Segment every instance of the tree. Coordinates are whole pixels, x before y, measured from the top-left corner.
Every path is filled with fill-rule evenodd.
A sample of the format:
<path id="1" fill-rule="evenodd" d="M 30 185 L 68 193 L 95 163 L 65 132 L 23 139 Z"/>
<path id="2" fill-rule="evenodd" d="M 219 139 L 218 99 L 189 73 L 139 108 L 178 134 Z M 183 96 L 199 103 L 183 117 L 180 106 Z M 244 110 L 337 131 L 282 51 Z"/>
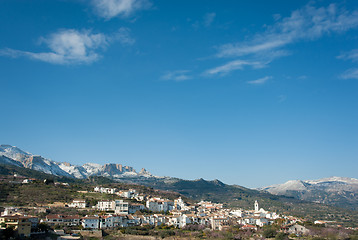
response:
<path id="1" fill-rule="evenodd" d="M 9 239 L 13 237 L 14 237 L 15 233 L 13 227 L 8 227 L 4 230 L 3 231 L 3 235 L 5 238 L 3 239 Z"/>
<path id="2" fill-rule="evenodd" d="M 41 232 L 47 232 L 50 228 L 47 224 L 43 223 L 39 223 L 41 224 L 38 224 L 38 230 Z"/>
<path id="3" fill-rule="evenodd" d="M 275 237 L 277 232 L 276 231 L 275 229 L 271 228 L 266 228 L 263 232 L 263 237 L 267 238 L 271 238 Z"/>

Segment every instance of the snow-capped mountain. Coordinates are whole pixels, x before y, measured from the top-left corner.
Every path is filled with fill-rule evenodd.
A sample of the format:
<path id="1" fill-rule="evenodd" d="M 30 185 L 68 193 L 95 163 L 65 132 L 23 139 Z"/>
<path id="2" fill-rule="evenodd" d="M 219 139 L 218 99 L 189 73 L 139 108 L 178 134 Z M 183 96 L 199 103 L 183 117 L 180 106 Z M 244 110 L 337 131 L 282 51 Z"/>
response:
<path id="1" fill-rule="evenodd" d="M 349 207 L 353 209 L 358 209 L 358 179 L 353 178 L 335 177 L 326 178 L 315 180 L 307 180 L 303 181 L 299 180 L 291 180 L 284 183 L 261 188 L 258 190 L 263 190 L 276 195 L 283 195 L 293 197 L 302 200 L 321 203 L 328 204 L 345 207 Z"/>
<path id="2" fill-rule="evenodd" d="M 14 165 L 31 169 L 41 171 L 46 173 L 55 175 L 60 176 L 72 177 L 77 178 L 86 178 L 90 176 L 104 176 L 112 178 L 131 178 L 135 177 L 156 178 L 154 176 L 144 169 L 143 169 L 138 173 L 131 167 L 127 166 L 123 166 L 120 164 L 115 164 L 111 163 L 102 165 L 94 163 L 87 163 L 82 166 L 73 165 L 69 163 L 65 162 L 56 162 L 45 158 L 41 156 L 37 156 L 30 153 L 22 150 L 14 146 L 8 145 L 0 145 L 0 164 Z"/>
<path id="3" fill-rule="evenodd" d="M 0 164 L 13 165 L 20 167 L 24 167 L 23 166 L 20 162 L 13 160 L 12 159 L 5 156 L 0 156 Z"/>

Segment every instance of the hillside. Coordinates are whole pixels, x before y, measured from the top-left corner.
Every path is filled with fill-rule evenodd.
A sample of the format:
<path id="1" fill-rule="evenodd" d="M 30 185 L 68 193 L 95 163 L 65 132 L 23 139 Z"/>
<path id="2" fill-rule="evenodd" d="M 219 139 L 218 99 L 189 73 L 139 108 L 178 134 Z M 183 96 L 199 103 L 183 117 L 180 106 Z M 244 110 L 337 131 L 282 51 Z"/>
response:
<path id="1" fill-rule="evenodd" d="M 17 174 L 24 177 L 31 178 L 35 178 L 39 180 L 50 179 L 56 181 L 63 182 L 67 182 L 71 183 L 75 182 L 79 182 L 79 180 L 71 177 L 57 176 L 58 175 L 49 174 L 39 171 L 22 167 L 21 166 L 11 165 L 1 164 L 0 162 L 0 175 L 12 175 Z"/>
<path id="2" fill-rule="evenodd" d="M 347 225 L 355 225 L 358 221 L 358 211 L 352 211 L 348 212 L 344 209 L 337 208 L 322 204 L 306 202 L 289 197 L 273 195 L 266 192 L 249 189 L 239 186 L 225 184 L 218 180 L 208 181 L 201 179 L 191 181 L 171 178 L 167 179 L 157 179 L 150 182 L 144 181 L 134 184 L 132 183 L 115 181 L 108 178 L 98 176 L 94 176 L 87 179 L 76 179 L 56 176 L 47 174 L 34 170 L 8 165 L 0 165 L 0 174 L 2 178 L 7 177 L 11 178 L 16 174 L 32 178 L 43 179 L 51 179 L 55 181 L 66 182 L 70 182 L 70 186 L 56 185 L 47 185 L 42 182 L 38 184 L 24 184 L 0 182 L 0 203 L 2 206 L 7 205 L 17 205 L 21 206 L 28 205 L 33 206 L 60 201 L 70 201 L 75 198 L 85 198 L 90 202 L 94 203 L 96 199 L 102 199 L 103 195 L 95 195 L 79 193 L 78 191 L 85 191 L 92 190 L 94 186 L 100 185 L 122 189 L 134 188 L 143 193 L 154 196 L 162 196 L 171 199 L 177 198 L 181 195 L 189 202 L 193 203 L 202 200 L 207 200 L 215 202 L 224 203 L 224 206 L 238 208 L 249 209 L 253 209 L 253 203 L 256 199 L 264 209 L 280 213 L 302 217 L 309 220 L 322 219 L 338 222 Z"/>
<path id="3" fill-rule="evenodd" d="M 267 192 L 250 189 L 241 186 L 225 184 L 218 180 L 208 181 L 201 179 L 190 181 L 191 180 L 172 179 L 170 180 L 165 180 L 148 183 L 142 182 L 145 185 L 164 190 L 175 191 L 197 201 L 204 200 L 211 200 L 209 201 L 224 203 L 225 206 L 247 209 L 253 209 L 253 204 L 255 200 L 258 200 L 260 204 L 264 209 L 280 213 L 302 217 L 309 220 L 322 219 L 339 222 L 343 224 L 354 224 L 358 222 L 358 211 L 353 211 L 347 212 L 347 210 L 342 208 L 334 207 L 327 205 L 299 200 L 292 197 L 281 196 L 273 195 Z"/>
<path id="4" fill-rule="evenodd" d="M 291 180 L 284 183 L 270 186 L 260 189 L 276 195 L 282 195 L 287 196 L 306 201 L 326 204 L 341 207 L 347 208 L 353 210 L 358 210 L 358 179 L 351 178 L 333 177 L 314 180 L 307 180 L 303 181 L 299 180 Z"/>
<path id="5" fill-rule="evenodd" d="M 105 199 L 113 199 L 118 197 L 113 195 L 97 193 L 93 193 L 93 188 L 97 186 L 111 187 L 123 190 L 134 189 L 143 194 L 147 195 L 164 197 L 173 200 L 181 195 L 178 193 L 170 191 L 157 190 L 150 187 L 125 183 L 117 182 L 105 177 L 97 176 L 90 177 L 86 179 L 75 179 L 46 174 L 38 171 L 14 166 L 0 165 L 0 206 L 22 206 L 33 207 L 47 205 L 56 202 L 70 202 L 74 199 L 78 198 L 85 199 L 92 205 L 96 204 L 98 200 Z M 33 183 L 21 184 L 22 180 L 27 178 L 37 178 Z M 187 197 L 183 196 L 181 197 L 187 201 L 192 202 Z M 53 184 L 56 182 L 69 183 L 68 185 L 66 184 Z M 45 183 L 44 179 L 51 180 Z"/>
<path id="6" fill-rule="evenodd" d="M 201 179 L 191 181 L 168 177 L 157 177 L 152 175 L 143 169 L 138 173 L 129 167 L 124 167 L 119 164 L 107 164 L 103 165 L 95 164 L 86 164 L 81 167 L 65 163 L 60 163 L 38 156 L 33 155 L 13 146 L 5 145 L 0 145 L 0 174 L 7 175 L 12 175 L 16 173 L 23 176 L 35 178 L 40 180 L 49 179 L 56 181 L 76 184 L 80 189 L 98 184 L 116 184 L 124 186 L 147 186 L 146 191 L 155 193 L 155 189 L 165 190 L 162 194 L 177 192 L 195 201 L 206 200 L 223 203 L 229 207 L 235 207 L 248 209 L 252 209 L 252 205 L 255 200 L 259 200 L 261 207 L 268 210 L 286 214 L 290 214 L 311 219 L 316 219 L 337 220 L 343 223 L 354 222 L 358 222 L 358 212 L 352 211 L 348 214 L 345 209 L 333 208 L 325 204 L 330 204 L 338 206 L 342 206 L 344 202 L 341 204 L 335 204 L 336 199 L 333 192 L 328 193 L 320 193 L 319 196 L 324 196 L 327 201 L 323 202 L 324 204 L 313 203 L 311 198 L 300 198 L 295 195 L 274 195 L 266 191 L 261 191 L 250 189 L 236 185 L 227 185 L 218 180 L 208 181 Z M 318 181 L 316 182 L 296 182 L 288 185 L 293 186 L 300 191 L 310 185 L 324 186 L 328 184 L 327 181 Z M 11 189 L 3 185 L 1 189 L 2 195 L 11 196 Z M 74 172 L 70 172 L 75 169 L 85 170 L 86 174 L 79 176 Z M 2 197 L 2 201 L 16 201 L 7 197 Z M 352 195 L 351 198 L 354 203 L 356 195 Z M 311 191 L 313 196 L 318 193 L 316 188 L 316 192 Z M 351 205 L 346 205 L 352 209 L 356 209 Z M 61 175 L 61 171 L 66 172 Z M 120 175 L 118 171 L 123 171 Z M 4 189 L 8 190 L 5 194 Z M 351 197 L 347 195 L 347 199 Z"/>

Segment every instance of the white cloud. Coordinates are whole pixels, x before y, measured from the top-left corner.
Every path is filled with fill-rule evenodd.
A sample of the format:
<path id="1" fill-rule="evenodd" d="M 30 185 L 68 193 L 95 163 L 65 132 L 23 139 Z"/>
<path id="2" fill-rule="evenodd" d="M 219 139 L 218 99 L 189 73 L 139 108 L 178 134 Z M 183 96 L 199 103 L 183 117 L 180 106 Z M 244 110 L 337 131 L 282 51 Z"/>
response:
<path id="1" fill-rule="evenodd" d="M 187 70 L 177 70 L 175 71 L 167 72 L 166 74 L 161 77 L 161 79 L 165 80 L 182 81 L 191 79 L 192 77 L 189 75 L 187 74 L 191 71 Z"/>
<path id="2" fill-rule="evenodd" d="M 280 47 L 286 44 L 287 42 L 282 39 L 272 39 L 274 40 L 270 41 L 259 43 L 253 45 L 250 43 L 230 44 L 226 44 L 221 46 L 219 50 L 218 57 L 238 56 L 249 55 L 247 54 L 257 53 L 269 50 Z"/>
<path id="3" fill-rule="evenodd" d="M 202 20 L 197 20 L 192 22 L 192 21 L 191 18 L 187 19 L 188 22 L 191 22 L 191 26 L 196 30 L 197 30 L 201 27 L 207 27 L 207 28 L 211 26 L 215 19 L 216 15 L 215 11 L 210 13 L 206 13 L 203 17 Z"/>
<path id="4" fill-rule="evenodd" d="M 119 16 L 122 17 L 127 17 L 131 16 L 135 12 L 139 10 L 144 9 L 150 8 L 151 4 L 148 0 L 92 0 L 92 4 L 94 7 L 97 14 L 102 17 L 108 19 Z"/>
<path id="5" fill-rule="evenodd" d="M 259 85 L 266 83 L 269 79 L 272 79 L 272 76 L 266 76 L 262 78 L 260 78 L 255 80 L 247 81 L 248 84 Z"/>
<path id="6" fill-rule="evenodd" d="M 358 61 L 358 49 L 354 49 L 350 51 L 342 54 L 337 57 L 339 59 L 350 60 L 355 62 Z"/>
<path id="7" fill-rule="evenodd" d="M 121 42 L 123 44 L 132 44 L 134 40 L 130 38 L 128 29 L 122 28 L 119 31 L 111 36 L 100 33 L 95 34 L 88 30 L 78 31 L 73 29 L 61 30 L 47 37 L 43 37 L 40 39 L 40 43 L 45 44 L 51 50 L 48 52 L 42 52 L 38 53 L 11 49 L 4 49 L 0 51 L 0 54 L 15 58 L 23 56 L 38 60 L 55 64 L 80 64 L 93 62 L 99 59 L 100 55 L 95 51 L 100 48 L 106 48 L 110 42 L 117 41 Z"/>
<path id="8" fill-rule="evenodd" d="M 259 62 L 255 62 L 240 60 L 235 60 L 222 65 L 208 70 L 203 74 L 207 75 L 224 74 L 226 74 L 234 70 L 243 69 L 244 67 L 245 66 L 250 66 L 254 68 L 261 68 L 265 66 L 265 63 Z"/>
<path id="9" fill-rule="evenodd" d="M 213 22 L 216 16 L 216 13 L 212 12 L 214 13 L 209 13 L 205 14 L 204 19 L 204 25 L 207 27 L 209 27 Z"/>
<path id="10" fill-rule="evenodd" d="M 343 9 L 339 9 L 335 4 L 330 4 L 329 6 L 317 8 L 309 4 L 304 7 L 305 8 L 293 11 L 290 17 L 282 18 L 273 25 L 268 27 L 265 32 L 257 34 L 248 41 L 227 44 L 220 46 L 217 55 L 219 57 L 226 57 L 241 56 L 261 53 L 280 48 L 292 43 L 302 40 L 313 40 L 330 33 L 337 32 L 343 32 L 358 26 L 358 11 L 348 11 Z"/>
<path id="11" fill-rule="evenodd" d="M 349 69 L 343 73 L 340 77 L 343 79 L 358 79 L 358 68 L 351 68 L 353 69 Z"/>
<path id="12" fill-rule="evenodd" d="M 135 43 L 135 39 L 132 38 L 130 34 L 130 29 L 122 27 L 119 30 L 110 36 L 106 37 L 112 42 L 115 41 L 119 41 L 121 44 L 126 45 L 131 45 Z"/>
<path id="13" fill-rule="evenodd" d="M 274 16 L 275 22 L 272 26 L 267 26 L 265 31 L 258 33 L 247 40 L 239 42 L 226 44 L 219 46 L 216 56 L 217 58 L 240 57 L 240 60 L 233 60 L 223 65 L 205 71 L 204 74 L 209 75 L 221 73 L 227 73 L 236 70 L 242 70 L 244 65 L 250 65 L 246 63 L 260 63 L 260 67 L 266 66 L 275 59 L 292 54 L 284 48 L 288 45 L 300 41 L 304 41 L 313 40 L 321 37 L 325 34 L 344 32 L 354 28 L 358 27 L 358 11 L 349 11 L 344 9 L 338 8 L 336 4 L 331 4 L 326 7 L 316 7 L 309 3 L 303 8 L 293 11 L 289 17 Z M 352 53 L 345 58 L 358 59 L 358 51 Z"/>
<path id="14" fill-rule="evenodd" d="M 351 60 L 353 62 L 358 62 L 358 49 L 354 49 L 350 51 L 342 54 L 336 57 L 339 59 L 347 60 Z M 341 74 L 340 78 L 345 79 L 358 79 L 358 68 L 352 68 L 347 70 L 342 74 Z"/>

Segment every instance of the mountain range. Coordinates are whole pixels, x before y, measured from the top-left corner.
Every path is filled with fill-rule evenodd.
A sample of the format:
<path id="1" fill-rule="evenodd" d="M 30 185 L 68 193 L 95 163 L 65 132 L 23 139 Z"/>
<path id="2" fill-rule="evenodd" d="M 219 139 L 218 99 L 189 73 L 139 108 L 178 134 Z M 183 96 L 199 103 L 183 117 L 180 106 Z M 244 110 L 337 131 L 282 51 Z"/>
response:
<path id="1" fill-rule="evenodd" d="M 240 199 L 263 196 L 263 198 L 275 199 L 276 194 L 278 200 L 282 196 L 303 201 L 330 205 L 358 210 L 358 179 L 350 178 L 334 177 L 315 180 L 292 180 L 283 184 L 279 184 L 257 189 L 250 189 L 236 185 L 228 185 L 223 183 L 218 180 L 208 181 L 201 179 L 191 181 L 170 177 L 159 177 L 153 175 L 143 168 L 138 172 L 130 166 L 126 166 L 116 163 L 109 163 L 104 165 L 93 163 L 86 163 L 81 166 L 75 165 L 65 162 L 58 162 L 36 155 L 24 151 L 14 146 L 8 145 L 0 145 L 0 164 L 11 165 L 18 167 L 30 169 L 58 176 L 76 179 L 86 179 L 89 177 L 97 176 L 106 177 L 117 181 L 140 184 L 164 190 L 176 191 L 195 199 L 208 199 L 214 201 L 218 201 L 228 199 L 235 200 L 236 204 Z"/>
<path id="2" fill-rule="evenodd" d="M 91 176 L 102 176 L 116 179 L 127 178 L 157 178 L 143 168 L 140 172 L 136 172 L 136 170 L 129 166 L 124 166 L 121 164 L 109 163 L 104 165 L 93 163 L 87 163 L 81 166 L 75 165 L 65 162 L 58 162 L 36 155 L 24 151 L 17 147 L 9 145 L 0 145 L 0 163 L 4 164 L 17 166 L 40 171 L 49 174 L 60 176 L 71 177 L 81 179 L 87 178 Z"/>
<path id="3" fill-rule="evenodd" d="M 286 182 L 282 184 L 278 184 L 258 189 L 277 195 L 282 195 L 306 201 L 338 206 L 353 209 L 358 209 L 358 179 L 353 178 L 337 177 L 330 177 L 317 180 L 291 180 Z"/>

